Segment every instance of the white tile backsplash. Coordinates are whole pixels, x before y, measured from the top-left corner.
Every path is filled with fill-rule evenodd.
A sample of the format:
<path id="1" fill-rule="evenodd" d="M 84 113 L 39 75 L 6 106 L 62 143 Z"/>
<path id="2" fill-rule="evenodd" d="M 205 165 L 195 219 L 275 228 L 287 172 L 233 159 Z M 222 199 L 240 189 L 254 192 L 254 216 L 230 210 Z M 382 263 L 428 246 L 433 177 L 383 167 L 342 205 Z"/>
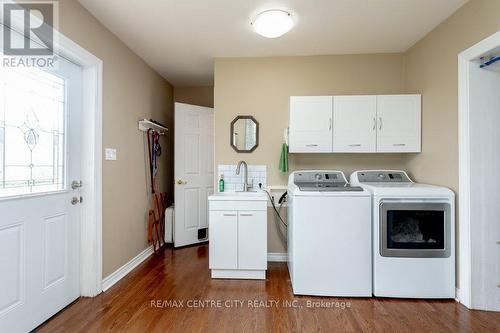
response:
<path id="1" fill-rule="evenodd" d="M 218 178 L 222 174 L 224 178 L 225 187 L 225 191 L 243 191 L 243 170 L 241 170 L 240 175 L 236 175 L 236 165 L 218 165 Z M 255 191 L 259 190 L 259 183 L 263 184 L 262 185 L 262 189 L 265 189 L 267 186 L 267 165 L 248 165 L 248 183 L 253 184 L 253 188 L 250 188 L 249 191 Z"/>

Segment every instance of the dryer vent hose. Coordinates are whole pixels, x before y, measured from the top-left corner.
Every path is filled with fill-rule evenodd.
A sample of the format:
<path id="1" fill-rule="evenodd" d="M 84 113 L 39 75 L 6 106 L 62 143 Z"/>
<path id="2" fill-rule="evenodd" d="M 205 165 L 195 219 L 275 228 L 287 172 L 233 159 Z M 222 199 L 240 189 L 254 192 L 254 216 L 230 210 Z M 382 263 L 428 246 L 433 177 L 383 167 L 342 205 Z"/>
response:
<path id="1" fill-rule="evenodd" d="M 287 192 L 283 193 L 278 202 L 279 206 L 277 208 L 274 199 L 267 190 L 264 190 L 267 194 L 271 203 L 275 213 L 274 217 L 275 225 L 277 229 L 278 233 L 278 235 L 283 244 L 286 245 L 287 243 L 287 224 L 283 219 L 281 216 L 281 209 L 283 205 L 286 201 L 287 196 Z"/>

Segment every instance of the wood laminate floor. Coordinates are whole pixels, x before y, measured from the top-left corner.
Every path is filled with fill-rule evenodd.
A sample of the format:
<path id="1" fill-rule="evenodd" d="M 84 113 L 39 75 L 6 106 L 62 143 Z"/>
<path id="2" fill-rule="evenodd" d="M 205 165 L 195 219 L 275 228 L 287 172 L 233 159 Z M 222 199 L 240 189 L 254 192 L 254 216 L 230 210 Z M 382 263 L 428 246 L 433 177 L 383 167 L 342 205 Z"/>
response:
<path id="1" fill-rule="evenodd" d="M 109 290 L 94 298 L 81 298 L 38 328 L 38 332 L 225 332 L 447 332 L 500 332 L 500 313 L 477 311 L 471 311 L 451 300 L 439 301 L 369 298 L 358 299 L 311 297 L 297 297 L 292 294 L 287 268 L 284 263 L 269 263 L 266 281 L 236 280 L 211 280 L 208 268 L 208 245 L 203 245 L 176 250 L 168 249 L 151 257 Z"/>

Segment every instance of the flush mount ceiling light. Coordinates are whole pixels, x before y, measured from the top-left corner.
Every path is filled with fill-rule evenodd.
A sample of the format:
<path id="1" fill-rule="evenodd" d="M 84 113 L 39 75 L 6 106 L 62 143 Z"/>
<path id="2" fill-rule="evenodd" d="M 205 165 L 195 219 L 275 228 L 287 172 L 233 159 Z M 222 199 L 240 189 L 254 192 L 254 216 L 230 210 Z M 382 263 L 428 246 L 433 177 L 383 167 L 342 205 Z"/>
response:
<path id="1" fill-rule="evenodd" d="M 293 21 L 290 13 L 282 10 L 272 9 L 274 10 L 268 10 L 260 13 L 255 17 L 251 23 L 255 32 L 264 37 L 271 38 L 276 38 L 281 36 L 290 31 L 293 26 Z"/>

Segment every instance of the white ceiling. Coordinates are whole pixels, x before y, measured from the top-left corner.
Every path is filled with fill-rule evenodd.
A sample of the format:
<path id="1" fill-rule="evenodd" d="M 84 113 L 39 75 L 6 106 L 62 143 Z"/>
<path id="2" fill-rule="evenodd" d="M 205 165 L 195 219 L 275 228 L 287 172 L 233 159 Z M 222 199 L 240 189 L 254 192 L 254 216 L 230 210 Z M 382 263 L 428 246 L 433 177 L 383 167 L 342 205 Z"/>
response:
<path id="1" fill-rule="evenodd" d="M 259 0 L 88 0 L 78 1 L 151 66 L 175 86 L 208 85 L 213 84 L 213 57 L 251 57 L 400 52 L 404 52 L 468 0 Z M 258 12 L 273 8 L 289 10 L 297 23 L 289 33 L 278 39 L 266 39 L 253 32 L 249 22 Z"/>

